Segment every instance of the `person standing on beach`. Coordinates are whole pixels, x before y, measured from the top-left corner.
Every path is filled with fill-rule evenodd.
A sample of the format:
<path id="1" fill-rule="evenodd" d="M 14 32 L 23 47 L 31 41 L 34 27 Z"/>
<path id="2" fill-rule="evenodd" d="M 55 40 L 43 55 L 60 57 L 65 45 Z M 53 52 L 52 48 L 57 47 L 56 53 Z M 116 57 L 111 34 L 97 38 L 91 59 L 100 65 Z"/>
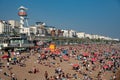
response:
<path id="1" fill-rule="evenodd" d="M 48 79 L 48 73 L 49 72 L 45 71 L 44 76 L 46 80 Z"/>
<path id="2" fill-rule="evenodd" d="M 34 65 L 33 70 L 34 75 L 37 71 L 36 67 Z"/>

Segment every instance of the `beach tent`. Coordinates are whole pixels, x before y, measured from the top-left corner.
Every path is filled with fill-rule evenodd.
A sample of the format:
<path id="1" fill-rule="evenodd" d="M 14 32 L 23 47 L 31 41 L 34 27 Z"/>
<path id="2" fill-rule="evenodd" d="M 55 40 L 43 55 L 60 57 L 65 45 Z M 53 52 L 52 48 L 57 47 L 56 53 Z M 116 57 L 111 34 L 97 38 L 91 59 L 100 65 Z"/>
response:
<path id="1" fill-rule="evenodd" d="M 49 47 L 50 51 L 53 52 L 55 51 L 56 47 L 57 46 L 53 43 L 51 43 Z"/>

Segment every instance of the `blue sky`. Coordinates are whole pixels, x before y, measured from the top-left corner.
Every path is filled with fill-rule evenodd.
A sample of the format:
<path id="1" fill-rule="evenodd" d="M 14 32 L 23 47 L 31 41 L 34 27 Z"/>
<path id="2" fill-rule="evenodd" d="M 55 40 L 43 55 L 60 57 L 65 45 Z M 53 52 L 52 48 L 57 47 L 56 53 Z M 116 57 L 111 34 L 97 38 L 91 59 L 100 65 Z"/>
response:
<path id="1" fill-rule="evenodd" d="M 29 20 L 29 25 L 33 25 L 38 21 L 44 22 L 48 25 L 51 26 L 55 26 L 56 28 L 63 29 L 72 29 L 78 31 L 80 31 L 91 34 L 95 34 L 107 36 L 114 38 L 120 38 L 120 0 L 0 0 L 0 19 L 3 20 L 9 20 L 13 19 L 15 20 L 19 20 L 19 16 L 17 15 L 18 11 L 18 9 L 21 5 L 29 9 L 27 11 L 28 14 Z"/>

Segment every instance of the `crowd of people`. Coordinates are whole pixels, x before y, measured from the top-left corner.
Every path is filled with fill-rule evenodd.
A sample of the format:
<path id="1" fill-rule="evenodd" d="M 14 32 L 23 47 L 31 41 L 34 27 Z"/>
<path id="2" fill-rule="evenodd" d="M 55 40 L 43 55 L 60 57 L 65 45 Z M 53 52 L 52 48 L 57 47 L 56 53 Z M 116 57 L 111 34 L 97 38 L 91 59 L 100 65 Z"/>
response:
<path id="1" fill-rule="evenodd" d="M 30 74 L 37 75 L 42 71 L 43 71 L 41 75 L 45 77 L 39 77 L 39 79 L 37 80 L 74 80 L 72 79 L 81 80 L 117 80 L 116 73 L 119 69 L 120 65 L 120 45 L 114 44 L 80 44 L 78 45 L 73 45 L 57 46 L 56 49 L 51 51 L 50 48 L 41 48 L 39 47 L 36 49 L 33 48 L 28 51 L 23 53 L 12 51 L 4 52 L 0 54 L 1 58 L 0 59 L 0 74 L 1 74 L 6 77 L 9 77 L 9 79 L 14 80 L 20 80 L 16 75 L 18 74 L 16 73 L 15 72 L 14 67 L 18 67 L 19 66 L 24 68 L 29 66 L 27 63 L 28 61 L 32 59 L 31 63 L 28 64 L 31 64 L 36 63 L 37 65 L 30 66 L 29 69 L 30 70 L 27 70 L 28 75 Z M 29 80 L 27 77 L 23 79 L 25 80 Z M 48 69 L 46 70 L 41 70 L 44 68 L 43 67 Z M 1 79 L 4 80 L 2 76 L 0 76 Z M 42 66 L 40 69 L 39 66 Z M 49 71 L 53 70 L 52 71 L 52 72 Z M 108 74 L 110 75 L 105 75 Z M 22 74 L 24 74 L 23 72 Z"/>

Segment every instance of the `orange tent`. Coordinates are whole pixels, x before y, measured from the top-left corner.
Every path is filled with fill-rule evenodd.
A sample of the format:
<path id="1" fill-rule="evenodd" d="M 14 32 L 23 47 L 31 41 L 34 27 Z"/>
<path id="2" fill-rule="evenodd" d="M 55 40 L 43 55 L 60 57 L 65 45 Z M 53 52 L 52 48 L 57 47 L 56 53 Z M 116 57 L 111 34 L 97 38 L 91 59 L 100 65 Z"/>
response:
<path id="1" fill-rule="evenodd" d="M 54 52 L 56 48 L 56 45 L 52 43 L 51 43 L 49 47 L 52 52 Z"/>

